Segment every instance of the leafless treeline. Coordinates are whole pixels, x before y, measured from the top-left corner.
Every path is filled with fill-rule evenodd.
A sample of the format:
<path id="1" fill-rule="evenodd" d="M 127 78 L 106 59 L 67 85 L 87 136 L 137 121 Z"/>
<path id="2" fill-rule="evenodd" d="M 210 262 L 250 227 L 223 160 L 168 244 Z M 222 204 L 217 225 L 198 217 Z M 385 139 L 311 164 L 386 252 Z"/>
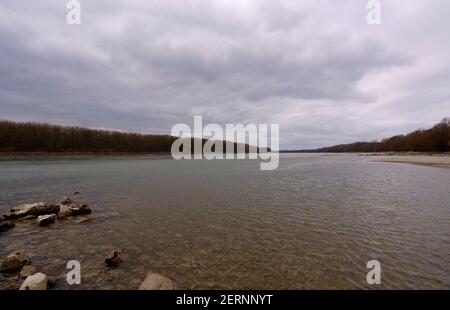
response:
<path id="1" fill-rule="evenodd" d="M 441 122 L 430 129 L 426 130 L 418 130 L 409 134 L 396 136 L 386 139 L 380 142 L 360 142 L 349 144 L 327 147 L 315 150 L 319 152 L 450 152 L 450 119 L 446 118 Z"/>
<path id="2" fill-rule="evenodd" d="M 66 127 L 54 125 L 31 123 L 18 123 L 10 121 L 0 121 L 0 151 L 5 152 L 110 152 L 120 152 L 149 153 L 170 152 L 171 145 L 176 138 L 166 135 L 145 135 L 130 133 L 126 133 L 102 130 L 97 130 L 75 127 Z"/>
<path id="3" fill-rule="evenodd" d="M 106 153 L 110 152 L 127 153 L 170 153 L 172 144 L 177 138 L 169 135 L 145 135 L 133 133 L 127 133 L 112 131 L 98 130 L 76 127 L 67 127 L 54 125 L 35 123 L 20 123 L 9 121 L 0 121 L 0 152 L 81 152 Z M 238 150 L 238 143 L 223 141 L 223 151 L 230 149 L 236 153 Z M 191 139 L 191 152 L 194 153 L 194 139 Z M 249 145 L 245 143 L 245 152 L 249 153 Z M 202 140 L 202 146 L 207 141 Z"/>

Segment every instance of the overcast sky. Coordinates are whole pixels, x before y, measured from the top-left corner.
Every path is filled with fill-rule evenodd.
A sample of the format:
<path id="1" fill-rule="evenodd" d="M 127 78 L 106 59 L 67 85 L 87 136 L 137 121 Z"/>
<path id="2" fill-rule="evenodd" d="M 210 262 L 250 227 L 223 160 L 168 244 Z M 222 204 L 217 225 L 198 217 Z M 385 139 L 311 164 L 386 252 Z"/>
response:
<path id="1" fill-rule="evenodd" d="M 382 1 L 382 25 L 368 25 L 366 21 L 366 0 L 292 0 L 213 1 L 173 0 L 148 1 L 128 0 L 82 0 L 82 25 L 68 25 L 66 21 L 66 0 L 1 0 L 0 5 L 0 119 L 43 122 L 149 133 L 169 133 L 174 123 L 192 123 L 194 115 L 203 115 L 205 122 L 230 123 L 267 122 L 280 124 L 281 149 L 309 148 L 361 140 L 372 140 L 431 126 L 450 114 L 450 0 L 436 0 Z"/>

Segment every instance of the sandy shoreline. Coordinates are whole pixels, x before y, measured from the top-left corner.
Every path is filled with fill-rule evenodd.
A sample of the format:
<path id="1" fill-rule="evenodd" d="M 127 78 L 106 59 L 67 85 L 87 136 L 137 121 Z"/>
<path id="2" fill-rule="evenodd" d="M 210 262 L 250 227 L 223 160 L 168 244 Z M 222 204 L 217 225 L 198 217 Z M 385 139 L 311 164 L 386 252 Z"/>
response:
<path id="1" fill-rule="evenodd" d="M 382 154 L 381 156 L 377 156 L 377 158 L 370 161 L 375 162 L 400 163 L 404 163 L 429 166 L 435 167 L 450 168 L 450 156 L 446 155 L 390 155 L 386 156 Z"/>
<path id="2" fill-rule="evenodd" d="M 348 155 L 357 156 L 364 156 L 373 157 L 375 158 L 368 161 L 373 162 L 398 163 L 403 163 L 437 167 L 446 168 L 450 168 L 450 154 L 445 153 L 441 154 L 402 153 L 321 153 L 281 153 L 281 155 L 290 155 L 292 156 L 287 156 L 283 159 L 296 159 L 300 158 L 299 156 L 294 156 L 301 154 L 302 159 L 306 156 L 344 156 Z M 39 158 L 40 157 L 58 157 L 62 158 L 74 156 L 76 157 L 89 156 L 97 156 L 101 157 L 108 156 L 130 156 L 134 155 L 138 156 L 149 155 L 168 155 L 171 153 L 131 153 L 109 152 L 101 152 L 97 153 L 91 152 L 0 152 L 0 158 L 21 157 Z"/>

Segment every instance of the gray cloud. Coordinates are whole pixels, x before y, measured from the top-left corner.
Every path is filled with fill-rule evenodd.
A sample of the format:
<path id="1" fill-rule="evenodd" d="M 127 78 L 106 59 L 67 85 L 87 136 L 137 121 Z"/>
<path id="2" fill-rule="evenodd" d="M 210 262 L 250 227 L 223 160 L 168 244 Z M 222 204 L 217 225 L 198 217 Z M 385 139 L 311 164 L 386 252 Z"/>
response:
<path id="1" fill-rule="evenodd" d="M 443 13 L 450 9 L 448 1 L 410 1 L 408 5 L 383 2 L 383 23 L 379 26 L 368 26 L 365 21 L 365 2 L 353 0 L 341 1 L 191 1 L 82 1 L 82 25 L 67 25 L 65 21 L 65 1 L 46 0 L 35 2 L 16 0 L 2 2 L 0 8 L 0 118 L 24 121 L 37 121 L 132 131 L 167 133 L 176 122 L 192 123 L 192 115 L 201 114 L 210 122 L 280 122 L 282 148 L 306 148 L 358 140 L 375 139 L 431 125 L 449 113 L 450 102 L 448 88 L 450 76 L 449 44 L 445 37 L 450 24 Z"/>

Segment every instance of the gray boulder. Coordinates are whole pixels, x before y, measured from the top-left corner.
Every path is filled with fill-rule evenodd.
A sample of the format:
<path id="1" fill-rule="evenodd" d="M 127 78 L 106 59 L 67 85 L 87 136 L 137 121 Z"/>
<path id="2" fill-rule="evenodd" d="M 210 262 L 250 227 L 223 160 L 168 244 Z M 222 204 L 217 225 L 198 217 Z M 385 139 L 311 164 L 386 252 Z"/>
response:
<path id="1" fill-rule="evenodd" d="M 64 219 L 70 216 L 72 216 L 72 211 L 71 211 L 69 206 L 64 204 L 61 204 L 60 206 L 60 210 L 58 214 L 57 215 L 58 219 Z"/>
<path id="2" fill-rule="evenodd" d="M 171 290 L 175 289 L 175 285 L 171 280 L 160 275 L 155 273 L 149 273 L 139 288 L 139 290 Z"/>
<path id="3" fill-rule="evenodd" d="M 20 288 L 20 290 L 46 290 L 47 288 L 48 283 L 48 279 L 46 275 L 42 273 L 36 273 L 36 274 L 28 276 L 22 284 Z"/>
<path id="4" fill-rule="evenodd" d="M 31 261 L 28 256 L 19 252 L 15 252 L 7 256 L 1 263 L 0 268 L 0 272 L 3 273 L 13 273 L 21 270 L 23 266 L 27 265 L 31 263 Z"/>
<path id="5" fill-rule="evenodd" d="M 55 214 L 59 212 L 59 205 L 46 204 L 41 202 L 39 203 L 23 204 L 18 206 L 11 209 L 10 212 L 2 216 L 7 220 L 13 219 L 12 220 L 23 218 L 29 216 L 29 215 L 36 216 L 51 214 Z"/>
<path id="6" fill-rule="evenodd" d="M 48 215 L 43 215 L 38 217 L 36 221 L 39 226 L 45 226 L 50 225 L 50 224 L 55 222 L 56 218 L 56 216 L 55 214 L 52 214 Z"/>
<path id="7" fill-rule="evenodd" d="M 16 207 L 12 208 L 8 214 L 3 215 L 4 220 L 5 219 L 17 219 L 29 215 L 35 210 L 41 207 L 45 206 L 45 204 L 43 203 L 34 203 L 30 204 L 23 204 Z"/>

